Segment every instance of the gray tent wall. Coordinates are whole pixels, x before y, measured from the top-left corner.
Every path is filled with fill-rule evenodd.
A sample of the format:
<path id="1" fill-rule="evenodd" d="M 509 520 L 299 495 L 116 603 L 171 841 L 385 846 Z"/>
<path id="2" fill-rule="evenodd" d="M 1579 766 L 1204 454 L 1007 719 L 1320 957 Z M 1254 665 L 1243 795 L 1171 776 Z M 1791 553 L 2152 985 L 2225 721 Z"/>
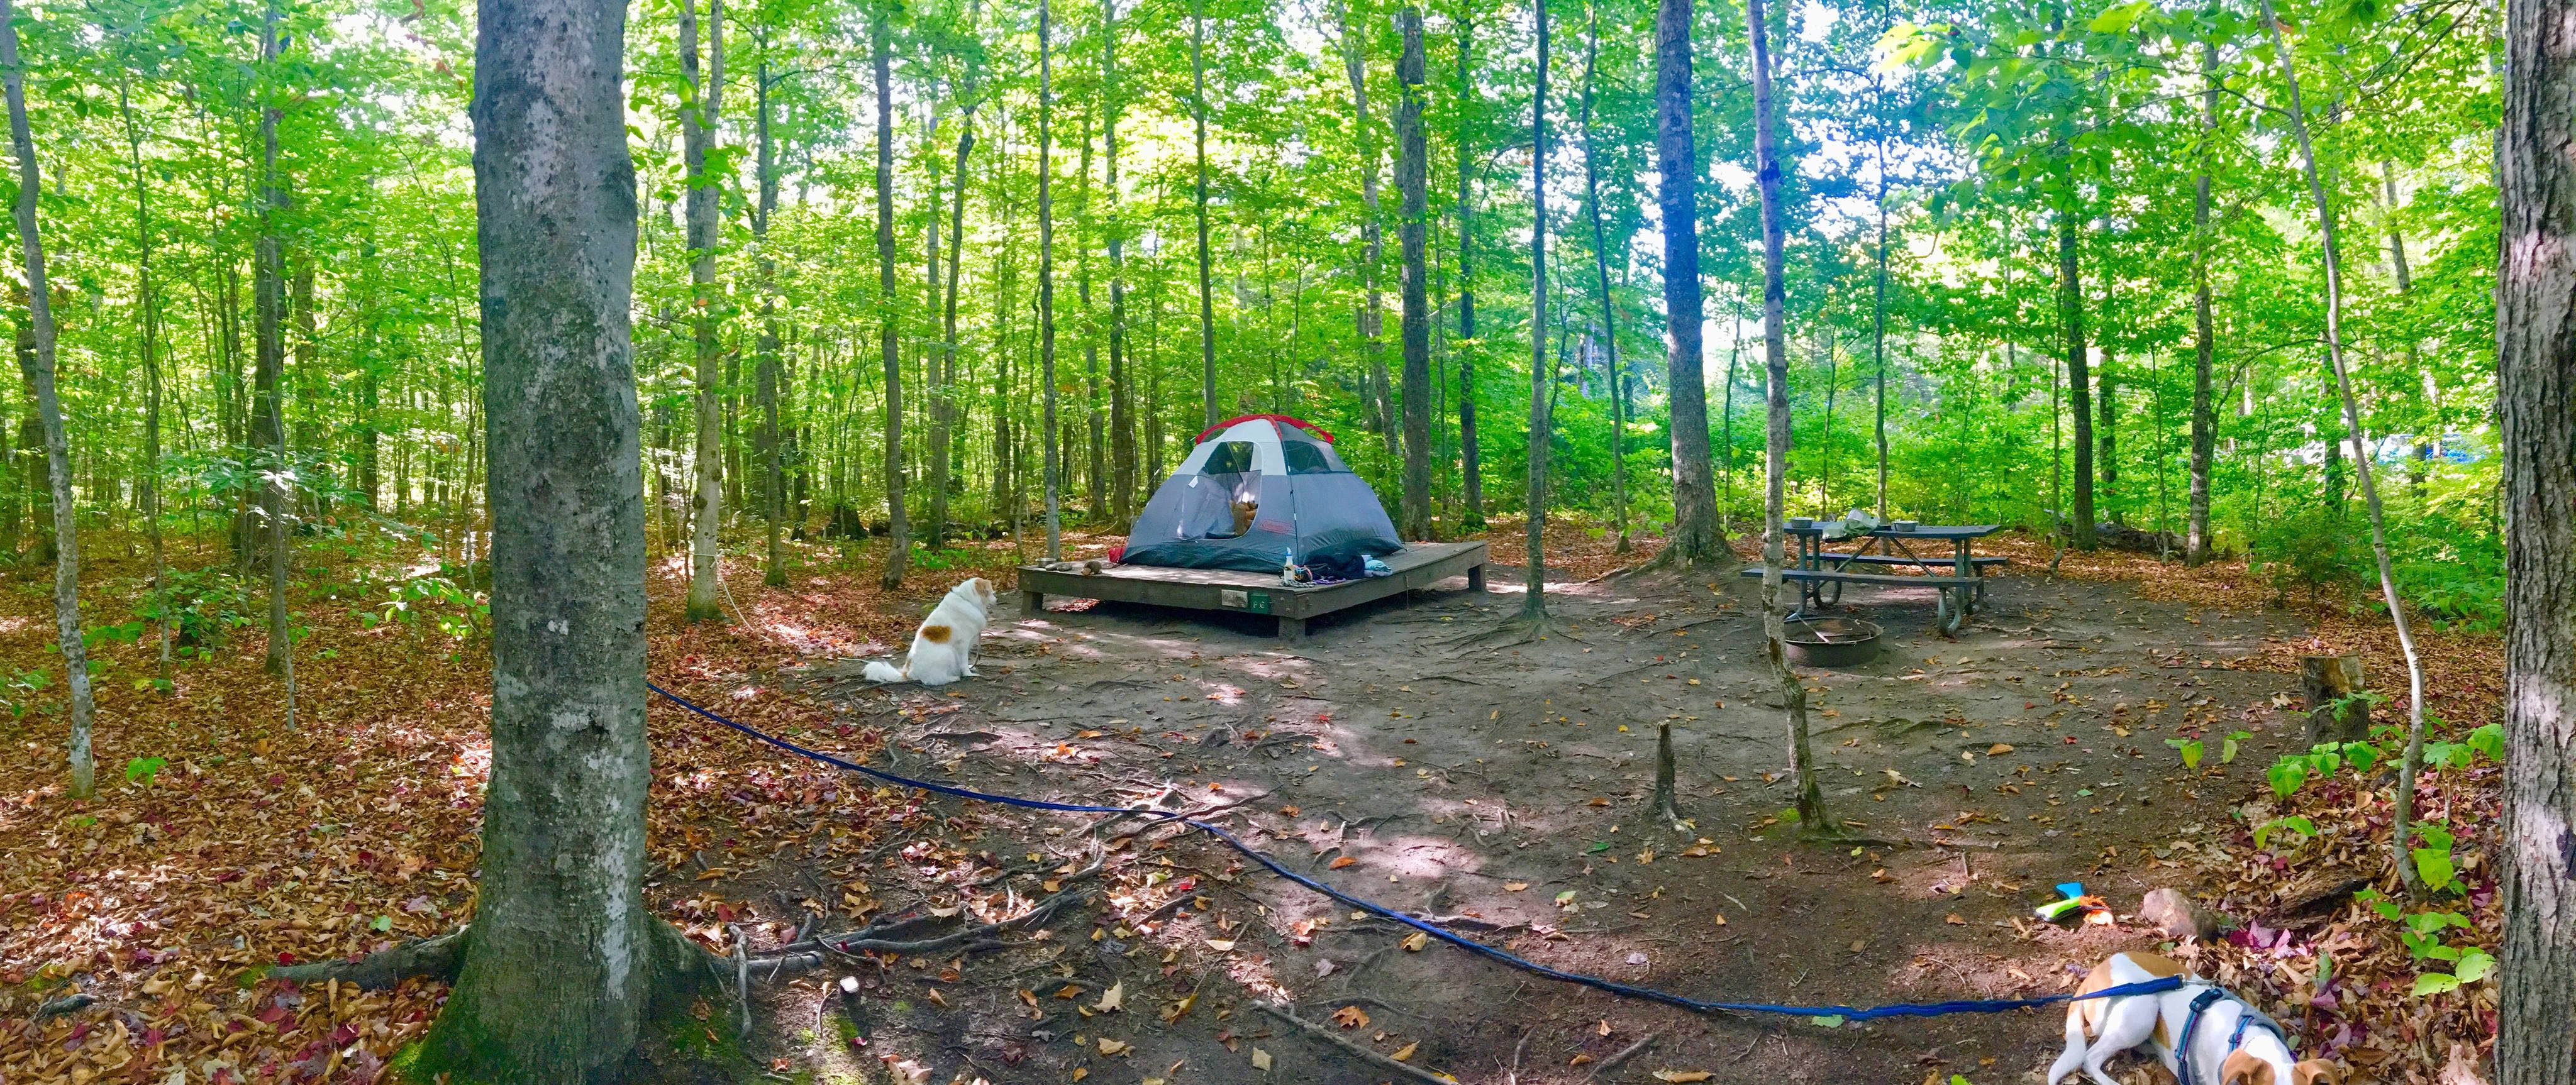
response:
<path id="1" fill-rule="evenodd" d="M 1397 533 L 1373 490 L 1324 443 L 1295 426 L 1268 417 L 1237 421 L 1199 444 L 1157 491 L 1135 521 L 1123 558 L 1125 563 L 1184 568 L 1277 571 L 1292 554 L 1300 564 L 1320 557 L 1379 556 L 1403 549 Z M 1234 502 L 1249 498 L 1258 504 L 1251 524 L 1239 535 L 1235 534 Z"/>

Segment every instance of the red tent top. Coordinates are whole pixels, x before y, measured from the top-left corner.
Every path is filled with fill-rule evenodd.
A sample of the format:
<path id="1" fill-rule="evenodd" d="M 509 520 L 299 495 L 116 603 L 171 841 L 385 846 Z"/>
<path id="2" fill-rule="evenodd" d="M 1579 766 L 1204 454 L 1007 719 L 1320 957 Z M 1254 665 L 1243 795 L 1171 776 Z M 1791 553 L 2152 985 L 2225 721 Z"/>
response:
<path id="1" fill-rule="evenodd" d="M 1311 423 L 1292 416 L 1270 413 L 1258 413 L 1233 417 L 1215 424 L 1202 431 L 1195 439 L 1195 443 L 1204 443 L 1213 435 L 1242 422 L 1263 420 L 1294 425 L 1308 431 L 1327 444 L 1334 443 L 1334 438 L 1330 433 Z"/>

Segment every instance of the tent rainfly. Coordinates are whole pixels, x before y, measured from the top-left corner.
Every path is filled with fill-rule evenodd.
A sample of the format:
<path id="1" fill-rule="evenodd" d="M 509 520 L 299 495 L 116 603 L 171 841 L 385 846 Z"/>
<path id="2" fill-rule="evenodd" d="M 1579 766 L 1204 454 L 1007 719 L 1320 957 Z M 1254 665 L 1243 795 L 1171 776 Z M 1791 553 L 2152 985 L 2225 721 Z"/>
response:
<path id="1" fill-rule="evenodd" d="M 1331 435 L 1304 421 L 1283 415 L 1259 414 L 1233 418 L 1202 431 L 1192 452 L 1157 490 L 1135 522 L 1121 559 L 1126 563 L 1183 568 L 1276 571 L 1285 563 L 1386 555 L 1404 548 L 1377 495 L 1333 452 Z"/>

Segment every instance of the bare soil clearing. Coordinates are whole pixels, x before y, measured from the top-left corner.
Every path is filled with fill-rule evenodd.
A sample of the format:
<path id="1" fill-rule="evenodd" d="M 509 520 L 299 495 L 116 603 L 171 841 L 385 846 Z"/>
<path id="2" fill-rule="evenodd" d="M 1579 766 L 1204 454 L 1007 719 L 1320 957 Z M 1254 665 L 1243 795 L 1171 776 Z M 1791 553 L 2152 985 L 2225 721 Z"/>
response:
<path id="1" fill-rule="evenodd" d="M 1267 623 L 1114 604 L 1006 618 L 988 635 L 981 679 L 938 690 L 866 687 L 853 664 L 817 665 L 782 677 L 891 740 L 881 766 L 990 791 L 1052 799 L 1220 809 L 1224 824 L 1300 871 L 1546 964 L 1708 999 L 1854 1005 L 2053 993 L 2107 952 L 2156 944 L 2142 925 L 2061 930 L 2028 919 L 2056 881 L 2082 880 L 2126 913 L 2150 887 L 2189 883 L 2265 765 L 2298 742 L 2300 719 L 2273 702 L 2292 677 L 2230 668 L 2288 632 L 2283 611 L 2224 611 L 2142 599 L 2131 586 L 2007 572 L 1957 641 L 1932 635 L 1932 592 L 1851 590 L 1842 608 L 1888 627 L 1881 659 L 1846 671 L 1805 671 L 1829 802 L 1871 846 L 1803 845 L 1778 817 L 1787 803 L 1785 729 L 1762 662 L 1757 586 L 1632 576 L 1550 586 L 1550 607 L 1574 634 L 1492 649 L 1472 641 L 1519 609 L 1514 571 L 1496 567 L 1491 592 L 1437 591 L 1318 619 L 1308 642 L 1283 646 Z M 1244 864 L 1220 845 L 1162 827 L 1111 841 L 1123 861 L 1083 917 L 1010 951 L 862 970 L 865 1049 L 816 1026 L 826 973 L 769 991 L 778 1056 L 831 1073 L 881 1075 L 877 1057 L 899 1054 L 941 1081 L 1253 1081 L 1375 1082 L 1397 1076 L 1250 1008 L 1274 1000 L 1353 1044 L 1467 1081 L 1584 1081 L 1644 1037 L 1655 1042 L 1601 1077 L 1645 1081 L 1654 1070 L 1708 1070 L 1716 1081 L 2017 1081 L 2056 1053 L 2056 1014 L 1969 1015 L 1829 1027 L 1802 1017 L 1703 1017 L 1547 980 L 1435 943 L 1415 950 L 1397 925 L 1369 919 Z M 1051 872 L 1088 862 L 1085 819 L 934 799 L 922 808 L 948 818 L 881 836 L 878 892 L 891 902 L 905 878 L 933 899 L 956 896 L 935 855 L 959 851 L 985 873 L 975 892 L 1043 897 Z M 1646 817 L 1656 723 L 1674 722 L 1686 830 Z M 2189 774 L 2165 739 L 2206 734 L 2208 758 Z M 2233 765 L 2219 764 L 2222 736 L 2253 731 Z M 749 879 L 797 884 L 786 859 Z"/>

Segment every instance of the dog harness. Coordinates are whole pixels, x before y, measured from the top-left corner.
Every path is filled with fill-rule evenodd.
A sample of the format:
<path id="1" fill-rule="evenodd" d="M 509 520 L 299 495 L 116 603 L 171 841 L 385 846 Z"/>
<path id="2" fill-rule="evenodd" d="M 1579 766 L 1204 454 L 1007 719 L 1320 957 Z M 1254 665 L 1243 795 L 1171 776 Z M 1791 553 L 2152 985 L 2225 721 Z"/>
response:
<path id="1" fill-rule="evenodd" d="M 2229 1040 L 2228 1051 L 2240 1049 L 2248 1029 L 2257 1026 L 2270 1030 L 2287 1046 L 2287 1035 L 2274 1020 L 2249 1003 L 2235 997 L 2222 987 L 2212 984 L 2195 997 L 2188 1007 L 2185 1022 L 2176 1052 L 2176 1075 L 2179 1085 L 2195 1085 L 2190 1055 L 2191 1045 L 2199 1024 L 2206 1011 L 2222 1000 L 2233 1000 L 2240 1004 L 2240 1018 Z"/>

